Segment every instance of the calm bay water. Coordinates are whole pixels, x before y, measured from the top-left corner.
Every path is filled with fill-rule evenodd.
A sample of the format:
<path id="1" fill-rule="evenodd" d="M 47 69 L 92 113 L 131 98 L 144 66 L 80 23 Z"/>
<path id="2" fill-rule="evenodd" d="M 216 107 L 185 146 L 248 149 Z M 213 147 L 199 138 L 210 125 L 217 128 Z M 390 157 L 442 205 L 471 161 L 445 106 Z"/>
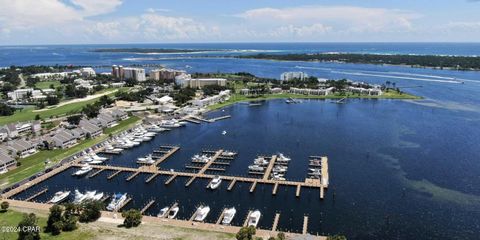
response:
<path id="1" fill-rule="evenodd" d="M 300 232 L 304 213 L 310 216 L 309 229 L 311 233 L 331 234 L 342 233 L 353 239 L 477 239 L 480 231 L 480 154 L 478 144 L 480 135 L 480 73 L 357 64 L 282 62 L 260 60 L 192 58 L 192 54 L 174 55 L 119 54 L 93 53 L 84 50 L 93 46 L 50 46 L 43 48 L 0 48 L 0 65 L 21 64 L 75 64 L 79 65 L 140 64 L 156 63 L 193 72 L 248 72 L 265 77 L 277 77 L 284 71 L 301 70 L 315 76 L 327 78 L 346 78 L 373 83 L 395 82 L 406 91 L 426 98 L 420 101 L 376 100 L 349 100 L 347 104 L 339 105 L 324 101 L 305 101 L 301 104 L 289 105 L 280 100 L 269 101 L 258 107 L 236 104 L 212 115 L 231 114 L 233 118 L 210 124 L 190 125 L 157 136 L 153 141 L 111 159 L 109 165 L 135 166 L 134 160 L 165 144 L 178 144 L 182 149 L 161 165 L 161 168 L 183 170 L 192 155 L 204 149 L 231 149 L 240 153 L 225 174 L 245 176 L 247 167 L 257 154 L 272 154 L 283 152 L 293 158 L 287 175 L 288 179 L 303 180 L 307 171 L 307 157 L 311 155 L 325 155 L 329 157 L 331 185 L 323 201 L 319 200 L 318 189 L 302 189 L 301 198 L 295 198 L 295 189 L 282 187 L 276 197 L 271 195 L 272 186 L 258 186 L 254 194 L 248 193 L 249 185 L 237 184 L 233 192 L 228 192 L 226 182 L 216 191 L 208 191 L 204 188 L 207 182 L 198 180 L 188 188 L 183 187 L 187 179 L 179 178 L 166 187 L 163 183 L 166 177 L 159 177 L 148 185 L 144 183 L 146 176 L 141 175 L 130 182 L 125 182 L 126 174 L 120 175 L 110 182 L 105 178 L 111 173 L 105 172 L 92 179 L 74 178 L 69 170 L 17 196 L 22 199 L 48 184 L 49 192 L 37 200 L 46 200 L 56 191 L 63 189 L 94 189 L 107 192 L 126 191 L 134 196 L 134 201 L 126 207 L 141 207 L 153 197 L 158 201 L 147 213 L 154 215 L 164 206 L 179 200 L 181 207 L 180 218 L 188 218 L 199 203 L 210 204 L 212 211 L 207 221 L 214 222 L 223 207 L 234 205 L 239 211 L 233 224 L 240 225 L 249 209 L 258 208 L 265 214 L 259 224 L 265 228 L 271 227 L 275 212 L 281 212 L 280 229 Z M 479 48 L 474 44 L 457 45 L 427 44 L 379 44 L 319 44 L 233 44 L 215 46 L 219 49 L 246 49 L 291 51 L 319 51 L 476 55 Z M 211 45 L 180 45 L 177 47 L 205 49 Z"/>

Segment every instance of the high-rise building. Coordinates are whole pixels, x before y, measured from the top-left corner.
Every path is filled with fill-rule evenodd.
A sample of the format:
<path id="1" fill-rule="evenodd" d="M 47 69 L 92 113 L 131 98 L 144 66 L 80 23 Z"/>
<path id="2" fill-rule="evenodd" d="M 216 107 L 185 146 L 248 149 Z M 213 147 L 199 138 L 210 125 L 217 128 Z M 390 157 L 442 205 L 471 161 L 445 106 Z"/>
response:
<path id="1" fill-rule="evenodd" d="M 123 68 L 123 79 L 133 79 L 139 81 L 146 81 L 145 70 L 146 69 L 138 68 L 134 68 L 126 67 L 128 68 Z"/>
<path id="2" fill-rule="evenodd" d="M 302 72 L 285 72 L 281 74 L 280 79 L 282 81 L 287 81 L 296 79 L 300 80 L 304 80 L 309 77 L 308 76 L 306 73 Z"/>
<path id="3" fill-rule="evenodd" d="M 163 68 L 161 69 L 155 69 L 151 71 L 149 76 L 151 80 L 162 81 L 174 81 L 176 77 L 182 74 L 185 74 L 186 72 L 182 70 L 178 70 L 172 69 Z"/>

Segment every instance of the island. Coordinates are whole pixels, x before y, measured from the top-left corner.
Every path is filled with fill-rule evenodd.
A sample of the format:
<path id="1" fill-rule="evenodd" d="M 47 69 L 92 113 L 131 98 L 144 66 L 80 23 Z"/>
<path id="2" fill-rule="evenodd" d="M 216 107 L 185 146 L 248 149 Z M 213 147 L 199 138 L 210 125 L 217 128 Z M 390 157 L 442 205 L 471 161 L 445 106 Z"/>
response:
<path id="1" fill-rule="evenodd" d="M 390 55 L 374 54 L 342 53 L 321 53 L 279 54 L 262 54 L 237 56 L 237 58 L 263 59 L 269 60 L 292 61 L 307 61 L 330 62 L 352 63 L 373 64 L 378 64 L 401 65 L 415 67 L 419 67 L 441 69 L 465 70 L 476 71 L 480 70 L 480 57 L 474 56 L 454 56 L 432 55 L 418 55 L 394 54 Z"/>
<path id="2" fill-rule="evenodd" d="M 100 49 L 95 49 L 90 52 L 112 53 L 145 53 L 143 54 L 150 53 L 184 53 L 205 52 L 216 51 L 218 50 L 204 49 L 177 49 L 157 48 L 98 48 Z"/>

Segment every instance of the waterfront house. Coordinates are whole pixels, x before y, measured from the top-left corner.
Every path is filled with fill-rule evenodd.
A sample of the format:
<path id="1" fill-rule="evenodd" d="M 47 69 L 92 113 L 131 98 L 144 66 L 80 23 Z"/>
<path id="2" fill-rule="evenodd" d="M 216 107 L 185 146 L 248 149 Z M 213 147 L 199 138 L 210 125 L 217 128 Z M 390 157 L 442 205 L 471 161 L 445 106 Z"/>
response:
<path id="1" fill-rule="evenodd" d="M 314 95 L 325 95 L 323 96 L 329 95 L 333 92 L 334 88 L 332 87 L 329 88 L 321 89 L 297 88 L 290 88 L 289 92 L 293 94 Z"/>
<path id="2" fill-rule="evenodd" d="M 36 153 L 36 149 L 35 145 L 22 139 L 18 139 L 18 140 L 11 141 L 7 143 L 9 150 L 11 150 L 13 156 L 17 156 L 21 158 L 24 158 L 33 154 Z"/>
<path id="3" fill-rule="evenodd" d="M 116 119 L 118 121 L 126 120 L 128 118 L 128 114 L 126 112 L 119 109 L 112 109 L 110 113 L 112 117 Z"/>
<path id="4" fill-rule="evenodd" d="M 222 91 L 217 95 L 209 97 L 202 99 L 197 99 L 192 101 L 192 105 L 199 107 L 203 107 L 214 104 L 224 102 L 222 101 L 228 100 L 228 99 L 230 96 L 230 90 L 225 90 L 223 91 Z"/>
<path id="5" fill-rule="evenodd" d="M 13 157 L 9 155 L 7 151 L 3 149 L 0 149 L 0 172 L 4 172 L 7 171 L 7 170 L 15 167 L 17 163 Z"/>
<path id="6" fill-rule="evenodd" d="M 74 128 L 70 130 L 74 137 L 78 140 L 84 139 L 86 137 L 85 133 L 86 132 L 81 129 L 82 128 L 75 127 L 77 128 Z"/>
<path id="7" fill-rule="evenodd" d="M 70 147 L 76 144 L 77 143 L 77 139 L 71 131 L 66 129 L 62 129 L 56 133 L 52 138 L 53 141 L 55 145 L 55 147 L 65 149 Z"/>
<path id="8" fill-rule="evenodd" d="M 7 133 L 9 138 L 11 139 L 16 138 L 19 134 L 17 129 L 16 124 L 8 124 L 4 126 L 4 128 Z"/>
<path id="9" fill-rule="evenodd" d="M 86 137 L 94 138 L 102 134 L 102 129 L 88 120 L 86 120 L 82 119 L 79 124 L 79 126 L 85 133 Z"/>

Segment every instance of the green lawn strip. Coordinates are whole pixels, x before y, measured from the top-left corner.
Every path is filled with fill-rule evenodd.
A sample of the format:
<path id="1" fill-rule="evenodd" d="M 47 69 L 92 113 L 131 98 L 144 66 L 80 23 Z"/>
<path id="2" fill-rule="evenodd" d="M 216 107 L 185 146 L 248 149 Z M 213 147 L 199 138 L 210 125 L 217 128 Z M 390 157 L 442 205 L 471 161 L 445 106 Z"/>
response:
<path id="1" fill-rule="evenodd" d="M 79 229 L 71 232 L 62 232 L 60 235 L 54 236 L 48 233 L 43 233 L 46 226 L 47 220 L 46 216 L 37 216 L 38 220 L 38 224 L 41 228 L 41 239 L 52 240 L 65 240 L 70 239 L 81 240 L 92 239 L 94 238 L 94 234 L 90 232 Z M 0 226 L 9 227 L 14 227 L 18 226 L 18 223 L 22 220 L 24 213 L 12 210 L 8 210 L 7 212 L 0 213 Z M 0 234 L 0 239 L 17 239 L 19 233 L 15 232 L 11 232 L 3 231 Z"/>
<path id="2" fill-rule="evenodd" d="M 398 92 L 390 91 L 385 93 L 382 95 L 377 96 L 353 94 L 345 95 L 338 94 L 328 95 L 306 95 L 286 93 L 274 94 L 267 94 L 256 97 L 248 97 L 244 95 L 238 94 L 233 94 L 228 101 L 221 103 L 215 104 L 208 107 L 209 110 L 213 110 L 221 108 L 238 102 L 257 101 L 261 100 L 278 99 L 285 99 L 289 98 L 300 99 L 339 99 L 343 98 L 356 99 L 402 99 L 409 100 L 422 99 L 419 97 L 405 93 L 399 94 Z"/>
<path id="3" fill-rule="evenodd" d="M 4 187 L 27 178 L 57 163 L 61 160 L 71 155 L 84 150 L 108 138 L 108 134 L 115 134 L 129 128 L 138 122 L 141 118 L 133 116 L 121 122 L 116 126 L 105 130 L 103 135 L 96 138 L 83 140 L 78 144 L 68 149 L 43 150 L 29 157 L 19 160 L 22 165 L 0 176 L 0 187 Z M 45 160 L 49 159 L 51 163 L 47 167 L 45 164 Z"/>
<path id="4" fill-rule="evenodd" d="M 54 89 L 59 86 L 61 85 L 60 81 L 40 81 L 35 84 L 35 87 L 41 89 L 50 89 L 50 85 L 52 85 L 53 83 Z"/>
<path id="5" fill-rule="evenodd" d="M 34 120 L 37 114 L 43 119 L 47 119 L 53 117 L 76 113 L 80 112 L 83 106 L 88 104 L 92 104 L 97 101 L 99 97 L 97 98 L 85 101 L 77 102 L 50 109 L 43 111 L 33 112 L 34 108 L 32 107 L 16 111 L 14 115 L 0 117 L 0 125 L 4 125 L 9 123 L 29 121 L 30 120 Z M 116 93 L 113 93 L 109 94 L 110 96 Z"/>

